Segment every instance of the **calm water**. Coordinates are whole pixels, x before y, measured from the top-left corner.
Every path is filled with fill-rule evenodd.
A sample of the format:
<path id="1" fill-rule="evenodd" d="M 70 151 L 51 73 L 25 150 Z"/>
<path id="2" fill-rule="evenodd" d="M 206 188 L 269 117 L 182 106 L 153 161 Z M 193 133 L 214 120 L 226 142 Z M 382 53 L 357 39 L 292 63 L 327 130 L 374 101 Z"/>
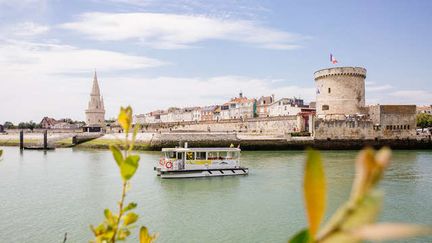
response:
<path id="1" fill-rule="evenodd" d="M 154 163 L 158 160 L 159 153 L 149 152 L 141 152 L 141 164 L 136 176 L 132 179 L 132 187 L 127 199 L 138 203 L 138 213 L 142 216 L 138 223 L 160 233 L 159 242 L 286 242 L 289 236 L 306 225 L 302 203 L 301 189 L 303 152 L 280 151 L 278 152 L 242 152 L 242 164 L 250 168 L 250 176 L 175 180 L 162 180 L 156 176 L 153 170 Z M 68 242 L 87 242 L 92 236 L 88 226 L 102 221 L 104 208 L 115 208 L 121 189 L 118 169 L 109 152 L 101 150 L 58 149 L 52 152 L 26 151 L 21 155 L 17 148 L 3 148 L 5 153 L 0 165 L 0 242 L 62 242 L 64 233 L 68 232 Z M 393 162 L 381 186 L 385 191 L 385 208 L 380 220 L 411 222 L 432 224 L 432 151 L 395 151 Z M 348 197 L 354 172 L 353 162 L 356 152 L 329 152 L 324 152 L 329 191 L 329 214 L 335 210 L 337 205 Z M 432 238 L 423 238 L 414 240 L 418 242 L 431 242 Z M 132 233 L 136 240 L 137 231 Z"/>

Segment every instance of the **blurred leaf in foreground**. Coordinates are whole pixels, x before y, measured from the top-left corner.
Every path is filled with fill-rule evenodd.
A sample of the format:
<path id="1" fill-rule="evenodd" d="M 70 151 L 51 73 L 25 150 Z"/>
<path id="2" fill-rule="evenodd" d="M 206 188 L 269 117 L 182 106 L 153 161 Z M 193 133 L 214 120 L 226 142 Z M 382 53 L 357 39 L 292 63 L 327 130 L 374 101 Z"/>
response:
<path id="1" fill-rule="evenodd" d="M 306 208 L 307 217 L 309 225 L 309 233 L 312 239 L 314 238 L 318 230 L 320 224 L 325 212 L 326 202 L 326 181 L 323 166 L 322 160 L 319 152 L 312 150 L 308 150 L 305 168 L 304 177 L 304 193 Z"/>
<path id="2" fill-rule="evenodd" d="M 428 235 L 432 234 L 432 227 L 404 224 L 385 223 L 375 224 L 381 209 L 383 198 L 383 193 L 376 189 L 377 185 L 390 162 L 391 152 L 389 148 L 383 148 L 377 152 L 370 148 L 367 148 L 359 152 L 356 162 L 356 176 L 354 180 L 350 197 L 348 201 L 338 209 L 326 224 L 316 233 L 325 210 L 325 177 L 321 159 L 318 153 L 314 151 L 308 151 L 305 169 L 304 184 L 304 194 L 309 226 L 309 230 L 304 230 L 294 236 L 289 242 L 310 242 L 331 243 L 360 242 L 364 240 L 376 241 L 401 239 L 421 235 Z"/>

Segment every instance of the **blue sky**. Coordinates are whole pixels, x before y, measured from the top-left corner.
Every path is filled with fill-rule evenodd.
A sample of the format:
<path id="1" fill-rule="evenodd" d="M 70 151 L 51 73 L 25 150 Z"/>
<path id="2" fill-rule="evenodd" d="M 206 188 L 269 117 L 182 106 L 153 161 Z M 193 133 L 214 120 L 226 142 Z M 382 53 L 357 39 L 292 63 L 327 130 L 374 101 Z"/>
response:
<path id="1" fill-rule="evenodd" d="M 333 66 L 329 61 L 329 54 L 333 53 L 341 66 L 362 66 L 367 69 L 366 100 L 367 104 L 432 104 L 432 90 L 429 85 L 432 74 L 430 56 L 432 52 L 432 1 L 398 1 L 394 0 L 334 1 L 260 1 L 146 0 L 98 0 L 86 1 L 34 0 L 12 1 L 0 0 L 0 76 L 2 94 L 0 98 L 0 124 L 7 120 L 15 121 L 39 120 L 44 116 L 59 118 L 68 117 L 82 120 L 91 89 L 92 73 L 97 68 L 101 90 L 106 103 L 107 117 L 114 117 L 121 105 L 133 105 L 136 114 L 176 106 L 206 105 L 222 103 L 242 91 L 247 97 L 275 94 L 278 98 L 295 96 L 314 101 L 313 71 Z"/>

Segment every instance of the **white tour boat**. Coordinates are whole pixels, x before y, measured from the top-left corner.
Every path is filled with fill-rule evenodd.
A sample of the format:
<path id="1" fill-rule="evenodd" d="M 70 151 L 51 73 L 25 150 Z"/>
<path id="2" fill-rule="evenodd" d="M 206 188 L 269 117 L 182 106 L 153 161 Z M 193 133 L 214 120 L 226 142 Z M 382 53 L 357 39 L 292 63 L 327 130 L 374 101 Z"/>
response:
<path id="1" fill-rule="evenodd" d="M 228 148 L 187 148 L 187 144 L 184 148 L 162 148 L 163 157 L 160 160 L 158 166 L 154 168 L 157 172 L 157 175 L 163 178 L 189 178 L 200 177 L 223 176 L 246 175 L 248 174 L 248 168 L 241 167 L 240 162 L 240 155 L 241 149 L 232 147 Z"/>

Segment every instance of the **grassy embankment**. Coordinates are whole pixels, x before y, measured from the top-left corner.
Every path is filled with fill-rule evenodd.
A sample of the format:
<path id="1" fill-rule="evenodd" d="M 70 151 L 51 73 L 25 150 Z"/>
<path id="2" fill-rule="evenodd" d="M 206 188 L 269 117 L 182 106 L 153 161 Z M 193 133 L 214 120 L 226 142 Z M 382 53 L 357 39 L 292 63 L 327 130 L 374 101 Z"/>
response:
<path id="1" fill-rule="evenodd" d="M 85 148 L 104 149 L 109 149 L 110 144 L 111 145 L 116 145 L 120 147 L 121 147 L 122 143 L 122 142 L 118 140 L 97 138 L 99 139 L 97 139 L 91 140 L 75 146 L 78 147 Z M 150 145 L 149 143 L 140 141 L 136 141 L 134 146 L 134 150 L 151 150 Z"/>

